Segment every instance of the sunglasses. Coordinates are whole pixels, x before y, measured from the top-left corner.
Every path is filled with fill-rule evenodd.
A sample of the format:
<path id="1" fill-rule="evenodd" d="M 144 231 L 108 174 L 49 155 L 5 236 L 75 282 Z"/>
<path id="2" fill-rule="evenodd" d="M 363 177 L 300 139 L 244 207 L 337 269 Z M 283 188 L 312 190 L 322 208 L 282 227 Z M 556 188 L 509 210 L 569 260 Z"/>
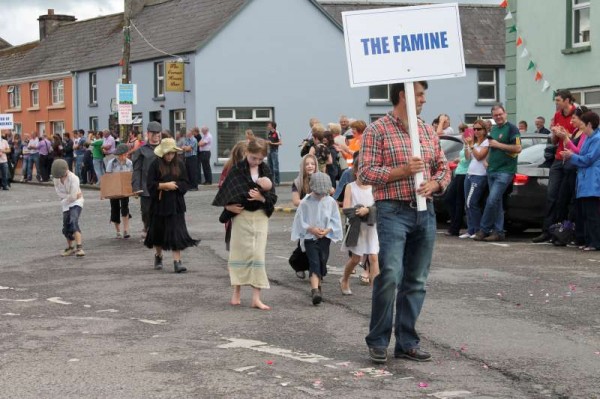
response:
<path id="1" fill-rule="evenodd" d="M 473 130 L 478 131 L 483 131 L 486 129 L 484 128 L 479 127 L 477 128 L 473 128 Z"/>

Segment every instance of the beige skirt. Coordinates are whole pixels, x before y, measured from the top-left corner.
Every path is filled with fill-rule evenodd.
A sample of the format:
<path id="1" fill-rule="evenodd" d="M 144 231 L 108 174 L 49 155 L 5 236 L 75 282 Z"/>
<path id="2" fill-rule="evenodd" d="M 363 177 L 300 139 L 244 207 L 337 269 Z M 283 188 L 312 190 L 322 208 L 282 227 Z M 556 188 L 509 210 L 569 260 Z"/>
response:
<path id="1" fill-rule="evenodd" d="M 251 213 L 244 210 L 232 219 L 232 227 L 230 247 L 228 266 L 230 275 L 231 285 L 249 285 L 255 288 L 265 289 L 270 287 L 265 268 L 265 257 L 268 229 L 268 218 L 262 209 Z"/>

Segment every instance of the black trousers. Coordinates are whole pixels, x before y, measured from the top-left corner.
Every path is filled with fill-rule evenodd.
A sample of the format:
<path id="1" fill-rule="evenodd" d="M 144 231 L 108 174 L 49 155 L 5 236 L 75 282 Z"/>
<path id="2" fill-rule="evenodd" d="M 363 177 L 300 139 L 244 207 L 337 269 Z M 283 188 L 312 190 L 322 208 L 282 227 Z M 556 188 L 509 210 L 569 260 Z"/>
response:
<path id="1" fill-rule="evenodd" d="M 565 204 L 559 202 L 560 193 L 566 183 L 565 176 L 566 175 L 563 162 L 562 160 L 555 160 L 552 165 L 549 172 L 549 179 L 546 199 L 545 216 L 542 228 L 543 232 L 548 232 L 550 225 L 563 221 L 558 219 L 560 216 L 565 215 L 566 212 L 559 208 Z"/>
<path id="2" fill-rule="evenodd" d="M 185 158 L 185 164 L 189 181 L 190 189 L 196 189 L 199 182 L 196 172 L 197 170 L 197 156 L 189 156 Z"/>
<path id="3" fill-rule="evenodd" d="M 199 161 L 202 168 L 202 171 L 204 175 L 204 183 L 208 184 L 212 184 L 212 172 L 210 163 L 211 155 L 211 151 L 199 151 Z M 202 181 L 201 174 L 198 178 L 198 182 Z"/>
<path id="4" fill-rule="evenodd" d="M 127 196 L 126 198 L 114 199 L 110 199 L 111 213 L 110 222 L 117 224 L 121 224 L 121 217 L 128 217 L 130 212 L 129 211 L 129 199 Z"/>
<path id="5" fill-rule="evenodd" d="M 42 181 L 48 181 L 50 178 L 51 168 L 54 157 L 51 155 L 40 155 L 40 172 Z"/>
<path id="6" fill-rule="evenodd" d="M 463 224 L 463 220 L 465 211 L 465 196 L 464 183 L 466 175 L 458 174 L 453 178 L 451 183 L 447 190 L 445 201 L 450 217 L 451 222 L 448 230 L 451 234 L 458 235 Z"/>
<path id="7" fill-rule="evenodd" d="M 582 204 L 584 224 L 584 230 L 586 245 L 600 250 L 600 197 L 587 197 L 578 199 Z"/>
<path id="8" fill-rule="evenodd" d="M 143 224 L 144 228 L 144 232 L 147 232 L 150 220 L 151 197 L 147 196 L 140 196 L 140 206 Z"/>

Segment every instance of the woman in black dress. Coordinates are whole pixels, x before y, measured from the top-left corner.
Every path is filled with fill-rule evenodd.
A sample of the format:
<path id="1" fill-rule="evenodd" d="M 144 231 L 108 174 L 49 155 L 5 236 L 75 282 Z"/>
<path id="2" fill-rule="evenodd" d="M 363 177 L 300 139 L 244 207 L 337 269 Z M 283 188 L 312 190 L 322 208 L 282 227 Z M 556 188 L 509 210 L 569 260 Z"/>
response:
<path id="1" fill-rule="evenodd" d="M 147 183 L 151 198 L 150 219 L 147 235 L 144 244 L 149 248 L 155 248 L 155 255 L 154 268 L 158 270 L 162 269 L 162 250 L 171 250 L 173 255 L 175 273 L 181 273 L 187 270 L 181 263 L 180 251 L 188 247 L 197 245 L 199 241 L 192 239 L 188 233 L 185 221 L 186 206 L 184 196 L 188 188 L 188 180 L 184 163 L 176 157 L 177 151 L 181 151 L 176 145 L 175 140 L 171 138 L 164 138 L 154 151 L 158 158 L 152 163 L 148 172 Z"/>

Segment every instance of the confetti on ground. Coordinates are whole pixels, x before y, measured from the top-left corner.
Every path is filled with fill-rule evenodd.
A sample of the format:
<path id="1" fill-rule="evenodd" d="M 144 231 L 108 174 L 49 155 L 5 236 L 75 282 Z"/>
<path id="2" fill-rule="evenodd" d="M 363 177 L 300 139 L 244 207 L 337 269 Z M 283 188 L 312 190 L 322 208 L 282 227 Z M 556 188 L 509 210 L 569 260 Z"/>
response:
<path id="1" fill-rule="evenodd" d="M 343 367 L 349 367 L 350 363 L 351 362 L 338 362 L 340 363 L 336 363 L 336 365 Z"/>
<path id="2" fill-rule="evenodd" d="M 354 377 L 358 377 L 359 378 L 364 376 L 365 375 L 364 372 L 360 371 L 356 371 L 353 373 Z"/>
<path id="3" fill-rule="evenodd" d="M 284 382 L 280 384 L 281 386 L 286 387 L 291 383 L 289 382 Z"/>
<path id="4" fill-rule="evenodd" d="M 70 361 L 68 362 L 79 362 L 80 360 L 81 359 L 73 358 L 68 360 Z"/>
<path id="5" fill-rule="evenodd" d="M 421 388 L 427 388 L 429 386 L 428 383 L 424 382 L 419 382 L 418 386 Z"/>
<path id="6" fill-rule="evenodd" d="M 489 369 L 489 366 L 487 364 L 483 364 L 482 368 L 483 367 L 485 369 Z"/>
<path id="7" fill-rule="evenodd" d="M 268 365 L 273 365 L 273 361 L 271 360 L 267 360 L 266 363 Z"/>
<path id="8" fill-rule="evenodd" d="M 600 351 L 598 351 L 593 353 L 596 355 L 599 355 L 600 357 Z"/>
<path id="9" fill-rule="evenodd" d="M 501 297 L 504 295 L 500 292 L 496 294 L 497 296 Z"/>
<path id="10" fill-rule="evenodd" d="M 461 348 L 460 349 L 461 352 L 466 352 L 468 348 L 467 344 L 462 344 Z"/>
<path id="11" fill-rule="evenodd" d="M 53 297 L 51 298 L 47 298 L 47 301 L 54 303 L 66 305 L 69 305 L 73 303 L 65 301 L 64 301 L 59 297 Z"/>

